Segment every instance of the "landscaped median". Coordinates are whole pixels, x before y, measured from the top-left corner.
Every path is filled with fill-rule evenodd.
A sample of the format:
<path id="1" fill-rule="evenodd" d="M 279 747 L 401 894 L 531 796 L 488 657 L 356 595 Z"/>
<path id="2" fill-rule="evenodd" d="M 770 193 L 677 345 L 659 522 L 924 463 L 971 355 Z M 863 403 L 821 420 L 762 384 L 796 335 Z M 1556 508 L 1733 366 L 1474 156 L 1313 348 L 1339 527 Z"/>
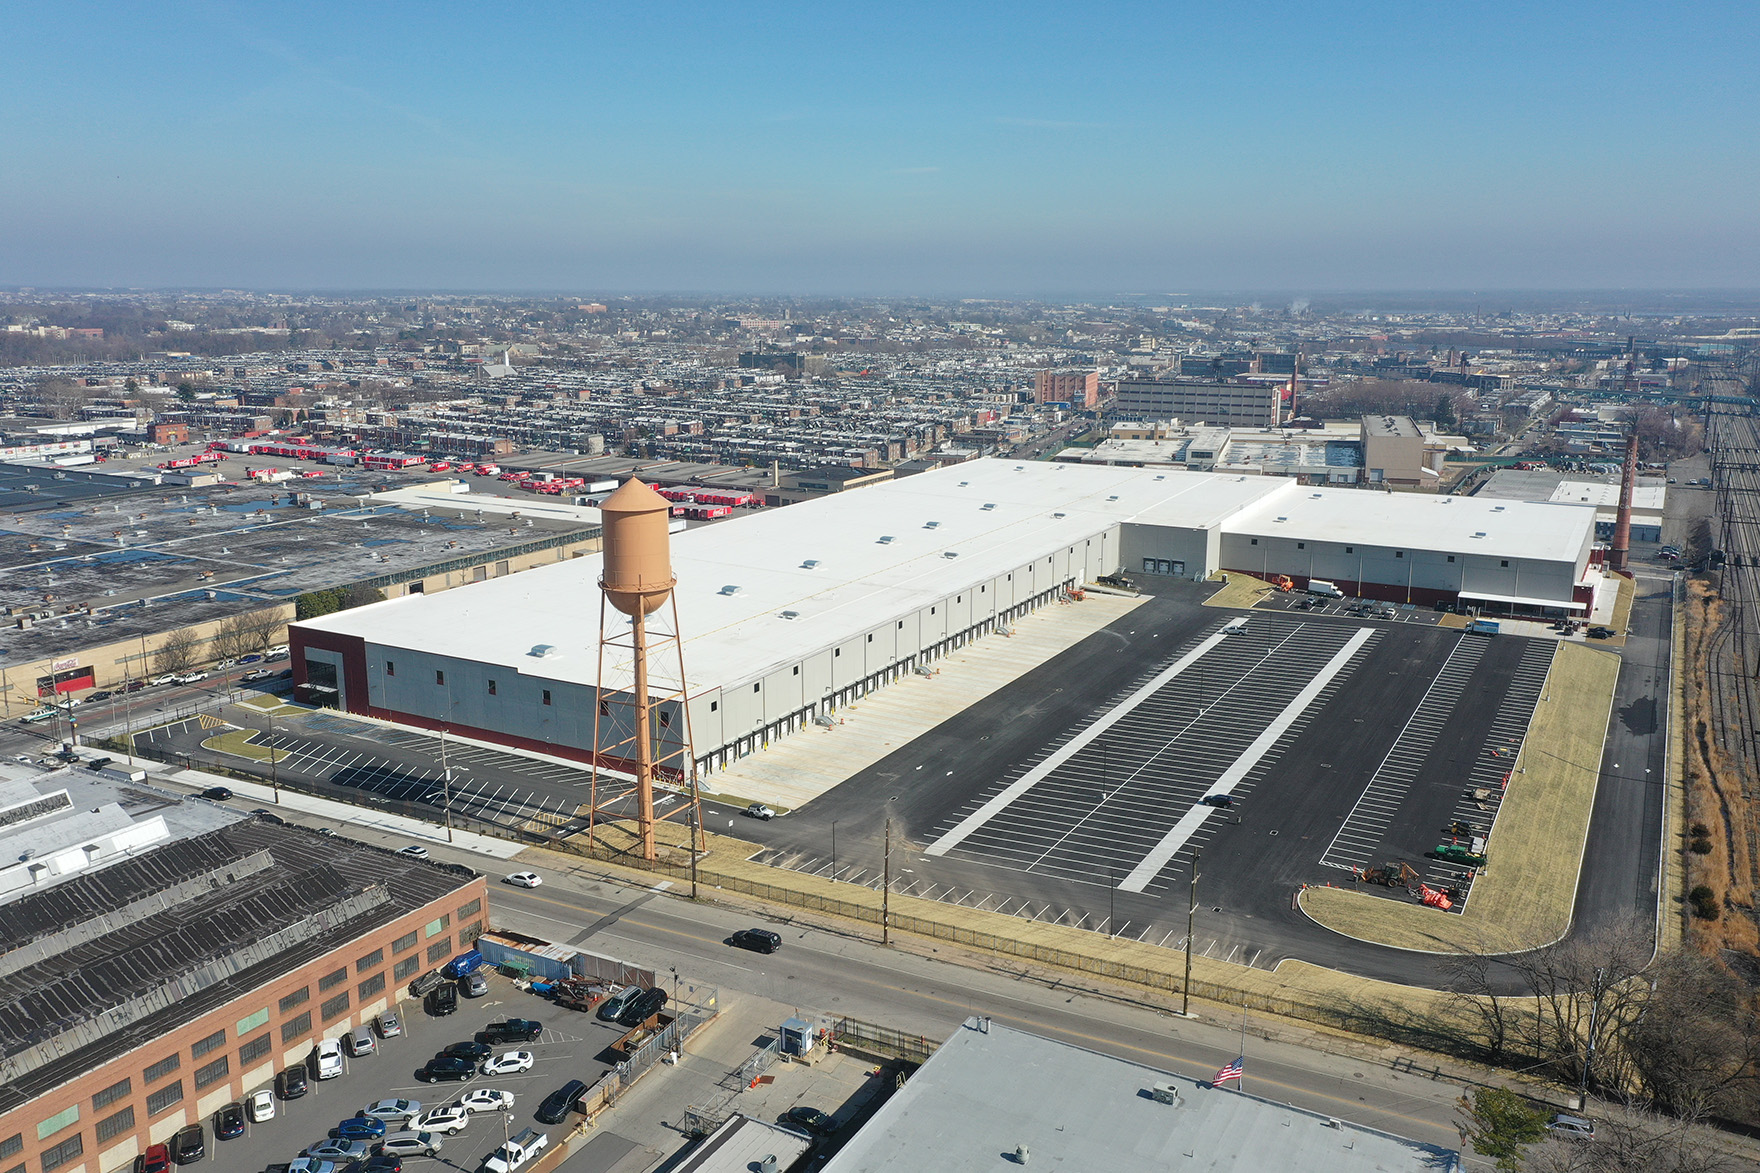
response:
<path id="1" fill-rule="evenodd" d="M 1269 583 L 1247 574 L 1232 572 L 1225 574 L 1219 572 L 1212 575 L 1209 581 L 1219 582 L 1227 578 L 1220 588 L 1203 601 L 1204 606 L 1240 609 L 1250 609 L 1268 595 L 1276 592 L 1276 588 Z"/>
<path id="2" fill-rule="evenodd" d="M 203 748 L 266 763 L 271 760 L 271 751 L 266 747 L 254 744 L 253 739 L 260 736 L 260 731 L 252 729 L 230 728 L 201 742 Z"/>
<path id="3" fill-rule="evenodd" d="M 1561 938 L 1569 927 L 1620 664 L 1618 655 L 1582 645 L 1560 643 L 1489 839 L 1487 865 L 1477 875 L 1464 911 L 1456 914 L 1344 888 L 1307 888 L 1299 899 L 1304 912 L 1323 926 L 1350 937 L 1400 948 L 1446 953 L 1503 953 L 1532 949 Z"/>

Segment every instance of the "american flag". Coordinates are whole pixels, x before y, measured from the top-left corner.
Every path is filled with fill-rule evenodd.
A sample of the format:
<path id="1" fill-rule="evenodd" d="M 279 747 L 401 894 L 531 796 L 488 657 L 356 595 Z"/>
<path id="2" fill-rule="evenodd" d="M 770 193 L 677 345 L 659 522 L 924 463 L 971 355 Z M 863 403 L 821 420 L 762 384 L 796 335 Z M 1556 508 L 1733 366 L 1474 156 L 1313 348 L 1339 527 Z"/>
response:
<path id="1" fill-rule="evenodd" d="M 1230 1081 L 1239 1082 L 1242 1077 L 1244 1069 L 1244 1054 L 1219 1070 L 1211 1081 L 1213 1087 Z"/>

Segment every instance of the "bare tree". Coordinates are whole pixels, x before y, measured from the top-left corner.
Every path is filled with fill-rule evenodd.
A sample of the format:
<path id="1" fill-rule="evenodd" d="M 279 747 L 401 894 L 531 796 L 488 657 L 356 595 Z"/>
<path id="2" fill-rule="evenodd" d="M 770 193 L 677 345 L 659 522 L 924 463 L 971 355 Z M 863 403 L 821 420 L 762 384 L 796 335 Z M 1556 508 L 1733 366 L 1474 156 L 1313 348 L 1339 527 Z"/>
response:
<path id="1" fill-rule="evenodd" d="M 216 627 L 210 638 L 210 644 L 215 657 L 224 660 L 234 660 L 245 653 L 250 631 L 250 615 L 235 615 L 225 620 Z"/>
<path id="2" fill-rule="evenodd" d="M 261 611 L 242 617 L 245 621 L 243 636 L 242 653 L 260 653 L 275 643 L 284 634 L 286 623 L 278 611 Z"/>
<path id="3" fill-rule="evenodd" d="M 1595 1138 L 1587 1142 L 1565 1137 L 1550 1141 L 1529 1153 L 1524 1167 L 1527 1173 L 1728 1173 L 1753 1166 L 1745 1157 L 1738 1158 L 1721 1145 L 1714 1130 L 1698 1124 L 1657 1115 L 1630 1104 L 1618 1103 L 1599 1107 L 1595 1114 Z"/>
<path id="4" fill-rule="evenodd" d="M 1760 1017 L 1754 1013 L 1751 991 L 1718 961 L 1695 952 L 1666 956 L 1652 973 L 1653 991 L 1642 1013 L 1623 1034 L 1622 1045 L 1630 1057 L 1640 1087 L 1654 1105 L 1686 1120 L 1703 1120 L 1715 1115 L 1731 1118 L 1751 1118 L 1760 1058 Z"/>
<path id="5" fill-rule="evenodd" d="M 1651 936 L 1646 926 L 1634 923 L 1571 936 L 1560 942 L 1506 958 L 1534 1001 L 1534 1044 L 1536 1057 L 1551 1064 L 1555 1076 L 1573 1083 L 1585 1079 L 1616 1087 L 1622 1082 L 1624 1057 L 1620 1049 L 1606 1044 L 1640 1014 L 1648 994 L 1647 983 L 1634 979 L 1652 960 Z"/>
<path id="6" fill-rule="evenodd" d="M 173 673 L 187 670 L 195 661 L 196 651 L 199 641 L 189 629 L 180 629 L 169 634 L 156 651 L 154 661 L 156 670 L 162 673 Z"/>

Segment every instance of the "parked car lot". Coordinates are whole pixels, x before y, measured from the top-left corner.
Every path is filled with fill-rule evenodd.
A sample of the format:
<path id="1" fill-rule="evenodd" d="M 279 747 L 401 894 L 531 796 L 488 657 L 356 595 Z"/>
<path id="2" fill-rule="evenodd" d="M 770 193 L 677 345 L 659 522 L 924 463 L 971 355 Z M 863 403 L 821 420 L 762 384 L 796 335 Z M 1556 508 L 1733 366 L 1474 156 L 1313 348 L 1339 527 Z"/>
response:
<path id="1" fill-rule="evenodd" d="M 246 1134 L 219 1144 L 228 1169 L 255 1170 L 292 1163 L 308 1147 L 362 1144 L 375 1156 L 381 1143 L 361 1121 L 364 1116 L 384 1123 L 385 1135 L 429 1133 L 430 1141 L 404 1138 L 374 1173 L 389 1173 L 393 1160 L 400 1160 L 405 1173 L 448 1173 L 477 1170 L 504 1140 L 503 1111 L 508 1134 L 535 1127 L 559 1143 L 575 1114 L 566 1109 L 561 1125 L 537 1121 L 536 1111 L 573 1079 L 590 1087 L 610 1065 L 598 1058 L 627 1028 L 599 1021 L 592 1013 L 564 1010 L 497 975 L 487 974 L 491 997 L 458 1001 L 458 1012 L 438 1019 L 422 1013 L 418 1000 L 407 997 L 395 1008 L 399 1033 L 377 1031 L 375 1051 L 358 1055 L 341 1046 L 342 1074 L 321 1081 L 315 1078 L 315 1057 L 299 1073 L 303 1094 L 285 1099 L 286 1072 L 271 1087 L 244 1090 Z M 465 1077 L 457 1082 L 425 1083 L 416 1074 L 432 1057 L 466 1043 L 476 1053 L 488 1033 L 508 1034 L 509 1018 L 519 1020 L 513 1034 L 529 1035 L 535 1023 L 539 1036 L 494 1046 L 488 1061 L 516 1051 L 523 1057 L 495 1076 L 482 1074 L 481 1061 L 460 1055 Z M 271 1091 L 272 1115 L 264 1115 L 252 1092 Z M 324 1149 L 307 1163 L 314 1168 L 337 1160 Z M 338 1041 L 352 1032 L 339 1023 L 325 1033 Z"/>

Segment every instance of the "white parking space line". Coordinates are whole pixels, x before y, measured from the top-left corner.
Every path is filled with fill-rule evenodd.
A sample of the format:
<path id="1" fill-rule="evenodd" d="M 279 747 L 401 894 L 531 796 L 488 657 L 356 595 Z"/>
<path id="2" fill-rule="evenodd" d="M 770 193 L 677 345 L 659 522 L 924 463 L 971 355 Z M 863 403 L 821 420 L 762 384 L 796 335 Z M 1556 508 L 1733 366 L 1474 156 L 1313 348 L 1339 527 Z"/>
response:
<path id="1" fill-rule="evenodd" d="M 1374 633 L 1374 628 L 1359 628 L 1222 775 L 1207 789 L 1209 794 L 1228 794 L 1252 770 Z M 1142 892 L 1217 808 L 1195 804 L 1118 886 L 1123 891 Z"/>
<path id="2" fill-rule="evenodd" d="M 1207 652 L 1230 637 L 1226 632 L 1218 631 L 1198 643 L 1192 650 L 1159 673 L 1104 716 L 1094 722 L 1014 783 L 1004 789 L 925 849 L 925 855 L 937 856 L 946 854 L 1046 777 L 1165 685 L 1185 671 Z"/>

